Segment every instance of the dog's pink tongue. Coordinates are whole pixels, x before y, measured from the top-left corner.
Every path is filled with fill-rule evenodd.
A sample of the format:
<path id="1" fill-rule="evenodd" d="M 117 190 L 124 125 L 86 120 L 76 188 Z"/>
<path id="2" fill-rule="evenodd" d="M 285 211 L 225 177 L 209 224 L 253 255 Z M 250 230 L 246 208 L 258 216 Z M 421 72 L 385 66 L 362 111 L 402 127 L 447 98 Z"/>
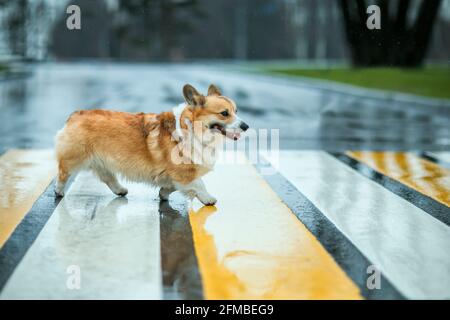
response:
<path id="1" fill-rule="evenodd" d="M 240 138 L 240 134 L 241 133 L 237 132 L 231 131 L 233 132 L 226 132 L 226 136 L 231 139 L 236 140 L 238 140 Z"/>

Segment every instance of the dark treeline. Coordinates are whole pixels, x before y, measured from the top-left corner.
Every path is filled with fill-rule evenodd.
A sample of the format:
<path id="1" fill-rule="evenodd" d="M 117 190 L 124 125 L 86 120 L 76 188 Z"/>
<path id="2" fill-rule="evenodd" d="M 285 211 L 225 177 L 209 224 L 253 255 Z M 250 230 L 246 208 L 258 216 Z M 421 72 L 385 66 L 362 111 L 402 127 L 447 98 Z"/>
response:
<path id="1" fill-rule="evenodd" d="M 346 35 L 350 46 L 352 60 L 355 65 L 367 66 L 392 65 L 407 67 L 416 67 L 423 63 L 432 35 L 433 29 L 441 2 L 440 0 L 424 0 L 418 1 L 404 0 L 391 1 L 385 0 L 371 1 L 357 0 L 339 0 L 345 24 Z M 366 10 L 369 4 L 378 4 L 381 14 L 381 29 L 368 31 L 366 25 L 367 15 Z"/>
<path id="2" fill-rule="evenodd" d="M 132 61 L 180 61 L 196 59 L 236 59 L 241 60 L 270 59 L 274 60 L 299 59 L 318 61 L 351 61 L 356 65 L 385 65 L 418 66 L 427 58 L 448 61 L 450 57 L 450 27 L 449 18 L 443 20 L 440 14 L 444 1 L 448 10 L 450 0 L 334 0 L 160 0 L 79 0 L 58 2 L 46 0 L 0 0 L 0 56 L 8 54 L 36 60 L 92 58 Z M 366 7 L 370 4 L 378 4 L 381 9 L 382 30 L 367 30 L 366 25 Z M 81 7 L 82 29 L 73 31 L 66 28 L 66 7 L 69 3 Z"/>
<path id="3" fill-rule="evenodd" d="M 82 30 L 75 32 L 65 28 L 65 14 L 54 25 L 52 32 L 52 45 L 51 50 L 55 56 L 62 58 L 99 56 L 128 60 L 174 61 L 188 59 L 275 59 L 294 58 L 295 48 L 292 43 L 293 27 L 286 22 L 289 21 L 285 0 L 259 0 L 254 2 L 238 0 L 217 1 L 197 0 L 172 1 L 164 0 L 119 0 L 116 10 L 107 10 L 104 1 L 77 0 L 70 3 L 79 5 L 82 10 Z M 87 42 L 94 45 L 90 48 L 86 47 Z"/>

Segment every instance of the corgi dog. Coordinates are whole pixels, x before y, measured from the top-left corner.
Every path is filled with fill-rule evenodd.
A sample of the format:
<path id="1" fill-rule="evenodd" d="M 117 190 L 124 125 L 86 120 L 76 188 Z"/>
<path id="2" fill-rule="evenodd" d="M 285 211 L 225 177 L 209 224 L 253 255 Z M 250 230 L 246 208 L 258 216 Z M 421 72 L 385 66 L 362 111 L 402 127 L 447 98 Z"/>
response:
<path id="1" fill-rule="evenodd" d="M 214 149 L 221 137 L 237 140 L 249 126 L 237 116 L 237 107 L 233 100 L 222 95 L 216 86 L 210 85 L 206 96 L 199 93 L 193 86 L 187 84 L 182 88 L 185 102 L 171 112 L 153 113 L 132 113 L 103 110 L 84 110 L 75 112 L 70 116 L 65 125 L 56 135 L 55 143 L 58 171 L 55 187 L 55 196 L 63 197 L 65 185 L 71 175 L 81 170 L 92 170 L 117 196 L 125 196 L 129 191 L 118 182 L 118 174 L 127 180 L 147 183 L 159 187 L 159 198 L 166 201 L 171 193 L 178 190 L 191 199 L 195 197 L 205 205 L 214 205 L 217 199 L 208 193 L 201 177 L 213 169 L 214 157 L 205 162 L 200 155 L 200 161 L 188 153 L 198 154 L 198 149 L 211 147 Z"/>

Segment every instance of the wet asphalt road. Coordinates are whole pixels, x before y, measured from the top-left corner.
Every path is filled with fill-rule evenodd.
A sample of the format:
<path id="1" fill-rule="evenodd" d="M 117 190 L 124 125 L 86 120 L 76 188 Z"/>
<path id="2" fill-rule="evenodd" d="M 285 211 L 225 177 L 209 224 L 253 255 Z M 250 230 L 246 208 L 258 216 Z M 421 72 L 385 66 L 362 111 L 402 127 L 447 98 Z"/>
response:
<path id="1" fill-rule="evenodd" d="M 18 79 L 0 80 L 0 153 L 5 151 L 0 168 L 3 210 L 4 245 L 0 234 L 0 299 L 13 297 L 68 298 L 136 297 L 173 299 L 224 298 L 359 298 L 358 291 L 366 299 L 448 298 L 449 279 L 446 275 L 450 261 L 447 251 L 449 240 L 449 173 L 434 163 L 425 162 L 415 153 L 391 152 L 341 154 L 347 150 L 450 150 L 450 103 L 444 102 L 428 103 L 422 99 L 397 101 L 342 91 L 339 86 L 325 89 L 306 80 L 295 80 L 234 71 L 226 66 L 108 64 L 78 63 L 74 64 L 46 64 L 30 66 L 30 76 Z M 217 207 L 200 207 L 190 213 L 184 198 L 176 193 L 168 204 L 158 201 L 157 191 L 141 185 L 133 185 L 127 198 L 117 198 L 96 178 L 88 174 L 77 176 L 64 200 L 54 199 L 52 181 L 54 175 L 51 150 L 33 150 L 52 147 L 54 135 L 74 109 L 105 108 L 134 112 L 158 112 L 169 109 L 182 101 L 181 86 L 189 82 L 204 92 L 211 81 L 222 88 L 224 93 L 237 101 L 240 116 L 254 128 L 280 129 L 280 147 L 297 150 L 281 152 L 279 170 L 275 175 L 261 176 L 252 165 L 220 167 L 205 182 L 220 199 Z M 66 281 L 66 264 L 81 264 L 88 276 L 86 290 L 77 292 L 59 286 Z M 372 265 L 382 266 L 381 291 L 367 288 L 367 269 Z M 248 287 L 247 291 L 235 290 L 241 286 L 237 279 Z M 300 149 L 337 151 L 332 153 Z M 32 150 L 8 150 L 12 148 L 23 148 Z M 133 272 L 135 267 L 146 272 Z"/>
<path id="2" fill-rule="evenodd" d="M 356 95 L 337 89 L 325 90 L 302 80 L 281 78 L 235 71 L 233 67 L 208 65 L 114 64 L 82 63 L 67 64 L 44 64 L 29 66 L 31 73 L 27 78 L 0 80 L 0 152 L 10 148 L 32 148 L 51 147 L 56 132 L 74 110 L 82 109 L 103 108 L 133 112 L 159 112 L 170 109 L 182 101 L 181 89 L 184 83 L 191 83 L 204 93 L 211 82 L 221 87 L 224 94 L 236 100 L 240 114 L 253 128 L 280 129 L 280 146 L 284 148 L 338 151 L 351 150 L 450 150 L 450 103 L 425 103 L 421 100 L 404 101 Z"/>

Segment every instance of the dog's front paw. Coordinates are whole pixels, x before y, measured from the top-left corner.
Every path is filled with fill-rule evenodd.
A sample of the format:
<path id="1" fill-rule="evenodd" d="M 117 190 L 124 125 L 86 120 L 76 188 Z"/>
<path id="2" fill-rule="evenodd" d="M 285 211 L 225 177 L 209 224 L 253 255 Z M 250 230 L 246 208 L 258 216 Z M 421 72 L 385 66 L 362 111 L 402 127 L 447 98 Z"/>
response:
<path id="1" fill-rule="evenodd" d="M 65 193 L 64 192 L 64 187 L 60 185 L 57 183 L 54 189 L 54 191 L 55 197 L 59 198 L 64 197 Z"/>
<path id="2" fill-rule="evenodd" d="M 216 204 L 217 203 L 217 199 L 214 197 L 208 194 L 204 195 L 198 195 L 197 197 L 204 205 L 208 206 L 212 206 Z"/>
<path id="3" fill-rule="evenodd" d="M 60 198 L 64 197 L 64 191 L 58 190 L 54 190 L 54 193 L 56 198 Z"/>
<path id="4" fill-rule="evenodd" d="M 114 193 L 118 196 L 122 196 L 122 197 L 127 195 L 128 194 L 128 190 L 126 188 L 121 187 L 121 188 L 116 189 L 118 190 L 114 190 Z"/>

